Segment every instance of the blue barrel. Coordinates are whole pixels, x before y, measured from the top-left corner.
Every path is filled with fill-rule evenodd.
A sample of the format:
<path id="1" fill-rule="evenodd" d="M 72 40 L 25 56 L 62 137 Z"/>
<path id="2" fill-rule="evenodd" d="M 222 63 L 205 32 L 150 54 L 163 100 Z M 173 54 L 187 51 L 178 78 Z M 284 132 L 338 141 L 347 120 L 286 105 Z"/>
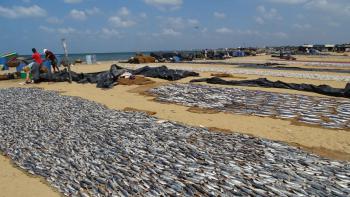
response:
<path id="1" fill-rule="evenodd" d="M 0 60 L 0 65 L 2 65 L 2 70 L 8 70 L 9 68 L 7 64 L 7 58 L 5 57 L 1 57 Z"/>
<path id="2" fill-rule="evenodd" d="M 6 62 L 6 58 L 5 57 L 1 57 L 0 60 L 0 64 L 4 65 Z"/>
<path id="3" fill-rule="evenodd" d="M 26 64 L 22 62 L 21 64 L 20 62 L 20 65 L 16 67 L 16 71 L 19 72 L 21 72 L 26 65 Z"/>
<path id="4" fill-rule="evenodd" d="M 51 62 L 48 60 L 47 60 L 43 62 L 43 64 L 46 68 L 47 66 L 47 68 L 51 73 Z"/>
<path id="5" fill-rule="evenodd" d="M 175 62 L 180 62 L 181 60 L 182 59 L 178 56 L 173 56 L 174 63 Z"/>

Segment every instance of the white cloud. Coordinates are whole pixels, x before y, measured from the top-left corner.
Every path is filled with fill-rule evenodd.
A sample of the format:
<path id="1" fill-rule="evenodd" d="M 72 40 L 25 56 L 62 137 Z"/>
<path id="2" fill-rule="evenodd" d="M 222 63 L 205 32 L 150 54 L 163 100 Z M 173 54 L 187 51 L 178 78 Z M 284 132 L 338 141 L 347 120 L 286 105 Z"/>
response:
<path id="1" fill-rule="evenodd" d="M 265 13 L 266 11 L 265 7 L 261 5 L 259 6 L 257 6 L 256 10 L 261 13 Z"/>
<path id="2" fill-rule="evenodd" d="M 260 26 L 261 25 L 265 24 L 265 20 L 263 18 L 259 17 L 255 17 L 256 24 L 257 22 Z"/>
<path id="3" fill-rule="evenodd" d="M 268 10 L 263 6 L 258 6 L 257 9 L 257 11 L 261 13 L 263 18 L 268 19 L 281 19 L 281 15 L 280 17 L 276 9 L 272 8 L 269 10 Z"/>
<path id="4" fill-rule="evenodd" d="M 276 38 L 281 39 L 285 39 L 289 37 L 287 33 L 283 32 L 276 32 L 274 33 L 270 33 L 270 35 Z"/>
<path id="5" fill-rule="evenodd" d="M 215 18 L 222 19 L 226 18 L 226 14 L 221 12 L 214 12 L 213 14 Z"/>
<path id="6" fill-rule="evenodd" d="M 305 8 L 310 9 L 316 10 L 318 11 L 330 13 L 334 15 L 341 15 L 350 16 L 350 1 L 348 0 L 266 0 L 273 3 L 292 4 L 303 4 Z"/>
<path id="7" fill-rule="evenodd" d="M 63 20 L 56 17 L 50 17 L 46 19 L 47 22 L 53 24 L 59 24 L 63 23 Z"/>
<path id="8" fill-rule="evenodd" d="M 165 10 L 166 8 L 175 9 L 180 8 L 183 2 L 183 0 L 144 0 L 144 2 L 150 5 L 157 7 L 158 9 Z"/>
<path id="9" fill-rule="evenodd" d="M 120 37 L 120 33 L 116 30 L 114 29 L 102 28 L 101 32 L 104 37 Z"/>
<path id="10" fill-rule="evenodd" d="M 55 29 L 44 26 L 39 26 L 39 29 L 45 32 L 51 33 L 55 31 Z"/>
<path id="11" fill-rule="evenodd" d="M 139 16 L 144 19 L 147 18 L 147 14 L 145 13 L 140 13 Z"/>
<path id="12" fill-rule="evenodd" d="M 131 12 L 127 9 L 129 8 L 123 7 L 119 9 L 118 14 L 118 15 L 123 16 L 128 16 L 130 13 Z"/>
<path id="13" fill-rule="evenodd" d="M 311 0 L 304 6 L 308 9 L 311 9 L 329 13 L 336 15 L 341 15 L 350 16 L 350 5 L 349 1 L 346 1 L 346 2 L 331 0 L 333 1 L 325 0 Z"/>
<path id="14" fill-rule="evenodd" d="M 75 33 L 78 31 L 76 29 L 69 27 L 65 28 L 58 28 L 57 31 L 62 34 L 70 34 Z"/>
<path id="15" fill-rule="evenodd" d="M 199 25 L 199 21 L 196 19 L 188 19 L 187 21 L 189 25 L 194 26 Z"/>
<path id="16" fill-rule="evenodd" d="M 181 17 L 170 17 L 166 18 L 162 17 L 158 17 L 158 18 L 160 21 L 160 25 L 162 29 L 171 29 L 175 31 L 181 31 L 186 28 L 195 28 L 199 29 L 199 27 L 198 27 L 200 23 L 197 19 L 190 18 L 186 19 Z"/>
<path id="17" fill-rule="evenodd" d="M 342 25 L 340 23 L 333 21 L 329 21 L 327 24 L 332 27 L 339 27 Z"/>
<path id="18" fill-rule="evenodd" d="M 299 4 L 307 2 L 309 0 L 267 0 L 270 2 L 275 3 L 290 4 Z"/>
<path id="19" fill-rule="evenodd" d="M 28 7 L 18 6 L 14 6 L 11 8 L 0 6 L 0 16 L 2 16 L 8 18 L 15 18 L 34 17 L 39 17 L 46 16 L 47 14 L 46 10 L 36 5 L 35 5 Z"/>
<path id="20" fill-rule="evenodd" d="M 130 19 L 130 16 L 131 14 L 127 7 L 123 7 L 119 9 L 116 16 L 112 16 L 108 19 L 111 24 L 116 27 L 120 27 L 125 28 L 130 27 L 135 25 L 137 23 L 134 20 Z"/>
<path id="21" fill-rule="evenodd" d="M 176 30 L 169 28 L 171 29 L 163 29 L 161 34 L 167 36 L 177 36 L 181 35 L 181 32 L 175 31 Z"/>
<path id="22" fill-rule="evenodd" d="M 73 4 L 76 3 L 80 3 L 83 1 L 81 0 L 64 0 L 65 3 Z"/>
<path id="23" fill-rule="evenodd" d="M 297 19 L 304 19 L 306 17 L 302 14 L 298 14 L 296 15 Z"/>
<path id="24" fill-rule="evenodd" d="M 230 29 L 225 27 L 221 27 L 223 28 L 216 29 L 216 32 L 222 34 L 229 34 L 233 33 L 233 30 Z"/>
<path id="25" fill-rule="evenodd" d="M 247 36 L 261 36 L 261 33 L 258 31 L 254 30 L 251 30 L 247 29 L 249 30 L 238 30 L 234 33 Z"/>
<path id="26" fill-rule="evenodd" d="M 74 9 L 72 11 L 71 9 L 70 15 L 73 19 L 80 20 L 85 20 L 87 18 L 85 12 L 83 11 L 78 10 Z"/>
<path id="27" fill-rule="evenodd" d="M 55 28 L 44 26 L 40 25 L 42 26 L 39 26 L 39 30 L 43 31 L 43 32 L 56 34 L 67 35 L 73 35 L 71 34 L 82 36 L 97 36 L 106 33 L 106 31 L 103 32 L 102 30 L 100 31 L 92 31 L 88 29 L 84 30 L 80 30 L 70 27 L 65 27 Z M 114 31 L 110 31 L 109 34 L 112 34 L 113 32 Z"/>
<path id="28" fill-rule="evenodd" d="M 186 24 L 183 18 L 181 17 L 170 17 L 166 19 L 166 26 L 171 28 L 174 29 L 181 29 L 185 28 Z"/>
<path id="29" fill-rule="evenodd" d="M 109 18 L 109 22 L 113 25 L 117 27 L 125 27 L 123 28 L 134 26 L 136 23 L 133 21 L 128 19 L 124 19 L 118 16 L 113 16 Z"/>
<path id="30" fill-rule="evenodd" d="M 257 6 L 256 11 L 260 13 L 261 16 L 259 16 L 255 17 L 255 19 L 256 23 L 261 24 L 259 25 L 265 24 L 268 19 L 270 21 L 283 20 L 283 19 L 279 14 L 277 10 L 273 8 L 269 9 L 266 9 L 264 6 L 260 5 L 261 6 Z"/>
<path id="31" fill-rule="evenodd" d="M 94 7 L 90 9 L 85 9 L 85 13 L 89 15 L 93 15 L 98 14 L 100 13 L 100 9 L 96 7 Z"/>
<path id="32" fill-rule="evenodd" d="M 309 24 L 299 24 L 297 23 L 293 25 L 294 28 L 299 29 L 305 30 L 306 29 L 310 29 L 311 27 L 311 25 Z"/>
<path id="33" fill-rule="evenodd" d="M 55 32 L 62 34 L 68 34 L 75 33 L 78 31 L 75 29 L 70 27 L 64 28 L 57 28 L 57 29 L 49 27 L 43 26 L 39 26 L 39 29 L 45 32 L 50 33 L 57 33 Z"/>

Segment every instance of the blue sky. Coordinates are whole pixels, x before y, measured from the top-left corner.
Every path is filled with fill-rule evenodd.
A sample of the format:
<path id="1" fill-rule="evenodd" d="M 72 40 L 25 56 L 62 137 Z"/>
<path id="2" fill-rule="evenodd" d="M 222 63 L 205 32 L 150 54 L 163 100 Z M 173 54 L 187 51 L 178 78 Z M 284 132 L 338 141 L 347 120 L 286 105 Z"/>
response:
<path id="1" fill-rule="evenodd" d="M 249 46 L 294 45 L 308 43 L 337 43 L 350 42 L 350 0 L 345 0 L 46 0 L 0 0 L 0 53 L 12 51 L 16 51 L 22 54 L 30 54 L 31 48 L 35 47 L 39 49 L 47 48 L 62 54 L 61 38 L 67 39 L 70 52 L 112 52 L 185 49 L 210 48 Z"/>

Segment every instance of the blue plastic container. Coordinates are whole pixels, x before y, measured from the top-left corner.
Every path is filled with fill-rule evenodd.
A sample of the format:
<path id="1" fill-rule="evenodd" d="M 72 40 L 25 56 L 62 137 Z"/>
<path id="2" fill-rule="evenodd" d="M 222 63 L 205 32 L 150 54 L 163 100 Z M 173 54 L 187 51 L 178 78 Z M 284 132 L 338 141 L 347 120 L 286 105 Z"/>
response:
<path id="1" fill-rule="evenodd" d="M 0 59 L 0 64 L 4 65 L 6 62 L 6 58 L 2 57 Z"/>
<path id="2" fill-rule="evenodd" d="M 43 62 L 43 64 L 46 68 L 47 66 L 47 68 L 51 73 L 51 62 L 48 60 L 47 60 Z"/>
<path id="3" fill-rule="evenodd" d="M 180 62 L 181 60 L 182 59 L 178 56 L 174 56 L 173 59 L 174 62 Z"/>
<path id="4" fill-rule="evenodd" d="M 235 51 L 234 53 L 233 51 L 233 56 L 236 57 L 244 57 L 245 56 L 245 52 L 243 51 Z"/>
<path id="5" fill-rule="evenodd" d="M 16 67 L 16 71 L 19 72 L 21 72 L 26 65 L 25 63 L 21 63 L 20 65 Z"/>

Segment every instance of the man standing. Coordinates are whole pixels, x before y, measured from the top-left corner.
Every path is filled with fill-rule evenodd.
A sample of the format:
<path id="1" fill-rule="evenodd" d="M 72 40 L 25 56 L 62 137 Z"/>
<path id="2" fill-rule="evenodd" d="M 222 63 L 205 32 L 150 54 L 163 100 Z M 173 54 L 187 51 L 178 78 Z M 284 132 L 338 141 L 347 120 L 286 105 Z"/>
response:
<path id="1" fill-rule="evenodd" d="M 39 54 L 35 48 L 32 48 L 32 53 L 33 51 L 32 58 L 34 61 L 23 69 L 26 73 L 27 75 L 26 79 L 26 83 L 31 83 L 32 81 L 29 77 L 29 73 L 33 74 L 32 75 L 33 82 L 37 83 L 40 82 L 40 73 L 48 73 L 50 74 L 49 70 L 45 67 L 43 65 L 43 61 L 40 54 Z"/>
<path id="2" fill-rule="evenodd" d="M 32 58 L 35 62 L 41 66 L 42 66 L 43 60 L 42 60 L 40 55 L 35 48 L 32 48 L 32 53 L 33 51 Z"/>
<path id="3" fill-rule="evenodd" d="M 59 69 L 57 65 L 57 59 L 55 55 L 50 51 L 46 49 L 43 50 L 45 54 L 46 60 L 49 60 L 50 61 L 54 71 L 55 73 L 57 68 L 57 72 L 59 72 Z"/>

